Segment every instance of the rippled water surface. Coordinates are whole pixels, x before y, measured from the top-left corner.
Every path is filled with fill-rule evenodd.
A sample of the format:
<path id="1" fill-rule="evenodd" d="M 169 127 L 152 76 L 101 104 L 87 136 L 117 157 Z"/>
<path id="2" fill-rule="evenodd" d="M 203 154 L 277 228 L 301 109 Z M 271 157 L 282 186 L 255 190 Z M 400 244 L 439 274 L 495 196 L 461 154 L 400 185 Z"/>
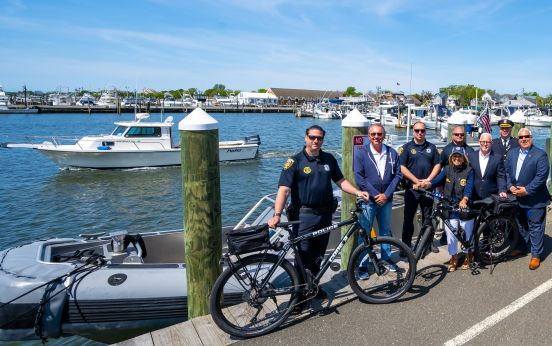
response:
<path id="1" fill-rule="evenodd" d="M 73 237 L 81 233 L 127 230 L 132 233 L 159 230 L 179 229 L 183 227 L 181 172 L 180 167 L 153 169 L 115 170 L 61 170 L 41 154 L 31 149 L 0 149 L 0 249 L 41 238 L 66 236 Z M 305 128 L 315 123 L 325 128 L 327 132 L 324 149 L 333 152 L 341 152 L 341 122 L 336 120 L 317 120 L 310 118 L 295 118 L 293 114 L 211 114 L 219 123 L 219 140 L 240 139 L 249 135 L 259 134 L 261 138 L 260 156 L 256 161 L 221 163 L 222 225 L 235 224 L 264 195 L 276 192 L 279 173 L 286 158 L 302 148 Z M 65 135 L 81 137 L 88 134 L 109 133 L 114 129 L 113 121 L 132 120 L 133 115 L 93 114 L 36 114 L 32 115 L 0 115 L 0 142 L 11 141 L 23 141 L 25 136 Z M 542 147 L 543 138 L 549 136 L 549 129 L 539 127 L 536 131 L 537 143 Z M 84 340 L 71 338 L 57 341 L 52 344 L 82 344 Z M 184 114 L 173 114 L 177 123 L 183 118 Z M 161 115 L 152 113 L 151 120 L 157 121 Z M 176 123 L 173 129 L 176 138 L 178 132 Z"/>

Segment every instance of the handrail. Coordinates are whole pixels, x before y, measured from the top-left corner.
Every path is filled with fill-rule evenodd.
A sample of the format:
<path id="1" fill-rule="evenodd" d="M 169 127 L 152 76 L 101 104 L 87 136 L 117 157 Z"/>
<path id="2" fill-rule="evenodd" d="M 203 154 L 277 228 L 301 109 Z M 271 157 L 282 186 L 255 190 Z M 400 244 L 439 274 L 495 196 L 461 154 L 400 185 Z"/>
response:
<path id="1" fill-rule="evenodd" d="M 238 229 L 242 227 L 245 223 L 248 218 L 257 210 L 264 201 L 268 201 L 274 203 L 275 203 L 275 199 L 271 197 L 276 195 L 276 193 L 273 193 L 263 196 L 249 211 L 236 225 L 233 229 Z"/>

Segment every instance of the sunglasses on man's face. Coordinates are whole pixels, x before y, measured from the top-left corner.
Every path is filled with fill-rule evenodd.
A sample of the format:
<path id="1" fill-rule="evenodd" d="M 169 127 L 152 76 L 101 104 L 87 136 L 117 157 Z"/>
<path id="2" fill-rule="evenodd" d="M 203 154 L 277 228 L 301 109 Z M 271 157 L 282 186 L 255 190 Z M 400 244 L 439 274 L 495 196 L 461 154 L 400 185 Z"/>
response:
<path id="1" fill-rule="evenodd" d="M 518 138 L 521 139 L 528 139 L 532 137 L 531 135 L 519 135 Z"/>
<path id="2" fill-rule="evenodd" d="M 323 141 L 325 139 L 323 138 L 325 137 L 321 136 L 308 135 L 308 138 L 312 141 L 316 140 L 317 138 L 319 141 Z"/>
<path id="3" fill-rule="evenodd" d="M 369 134 L 371 135 L 369 136 L 374 137 L 382 137 L 383 135 L 383 133 L 381 132 L 374 132 Z"/>
<path id="4" fill-rule="evenodd" d="M 417 133 L 424 133 L 427 131 L 424 129 L 414 129 L 414 132 Z"/>
<path id="5" fill-rule="evenodd" d="M 462 137 L 466 134 L 462 133 L 453 133 L 454 136 L 456 136 Z"/>

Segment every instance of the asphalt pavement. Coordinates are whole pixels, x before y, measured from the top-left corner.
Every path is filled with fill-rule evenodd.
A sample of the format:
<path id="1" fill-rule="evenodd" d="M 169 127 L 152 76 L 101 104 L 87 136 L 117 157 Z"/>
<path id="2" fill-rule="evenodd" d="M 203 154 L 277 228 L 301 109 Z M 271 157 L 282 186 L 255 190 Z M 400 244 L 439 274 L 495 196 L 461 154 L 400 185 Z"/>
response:
<path id="1" fill-rule="evenodd" d="M 337 307 L 328 309 L 301 321 L 286 325 L 271 334 L 239 342 L 244 345 L 421 345 L 552 345 L 552 339 L 552 261 L 552 227 L 549 212 L 545 241 L 545 254 L 541 267 L 533 271 L 528 268 L 530 256 L 513 259 L 497 264 L 492 273 L 488 266 L 475 271 L 459 269 L 451 274 L 446 271 L 446 247 L 441 245 L 439 254 L 432 254 L 423 262 L 418 265 L 418 273 L 412 289 L 397 302 L 384 305 L 367 304 L 356 299 Z"/>

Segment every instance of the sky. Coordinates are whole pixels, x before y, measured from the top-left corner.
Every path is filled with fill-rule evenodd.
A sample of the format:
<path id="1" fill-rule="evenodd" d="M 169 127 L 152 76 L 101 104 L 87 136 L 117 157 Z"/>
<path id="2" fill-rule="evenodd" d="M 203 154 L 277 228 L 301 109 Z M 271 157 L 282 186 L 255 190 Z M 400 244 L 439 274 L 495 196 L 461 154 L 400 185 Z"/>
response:
<path id="1" fill-rule="evenodd" d="M 328 90 L 344 90 L 350 85 L 363 92 L 374 91 L 378 88 L 408 93 L 437 92 L 442 86 L 471 84 L 500 93 L 538 92 L 542 97 L 552 93 L 552 30 L 549 23 L 552 12 L 552 2 L 546 1 L 472 0 L 389 0 L 381 1 L 359 0 L 201 0 L 0 0 L 0 84 L 8 91 L 20 91 L 25 84 L 29 90 L 72 91 L 79 88 L 96 91 L 114 87 L 120 90 L 144 89 L 165 90 L 196 88 L 203 90 L 222 83 L 227 89 L 249 91 L 271 87 Z"/>

